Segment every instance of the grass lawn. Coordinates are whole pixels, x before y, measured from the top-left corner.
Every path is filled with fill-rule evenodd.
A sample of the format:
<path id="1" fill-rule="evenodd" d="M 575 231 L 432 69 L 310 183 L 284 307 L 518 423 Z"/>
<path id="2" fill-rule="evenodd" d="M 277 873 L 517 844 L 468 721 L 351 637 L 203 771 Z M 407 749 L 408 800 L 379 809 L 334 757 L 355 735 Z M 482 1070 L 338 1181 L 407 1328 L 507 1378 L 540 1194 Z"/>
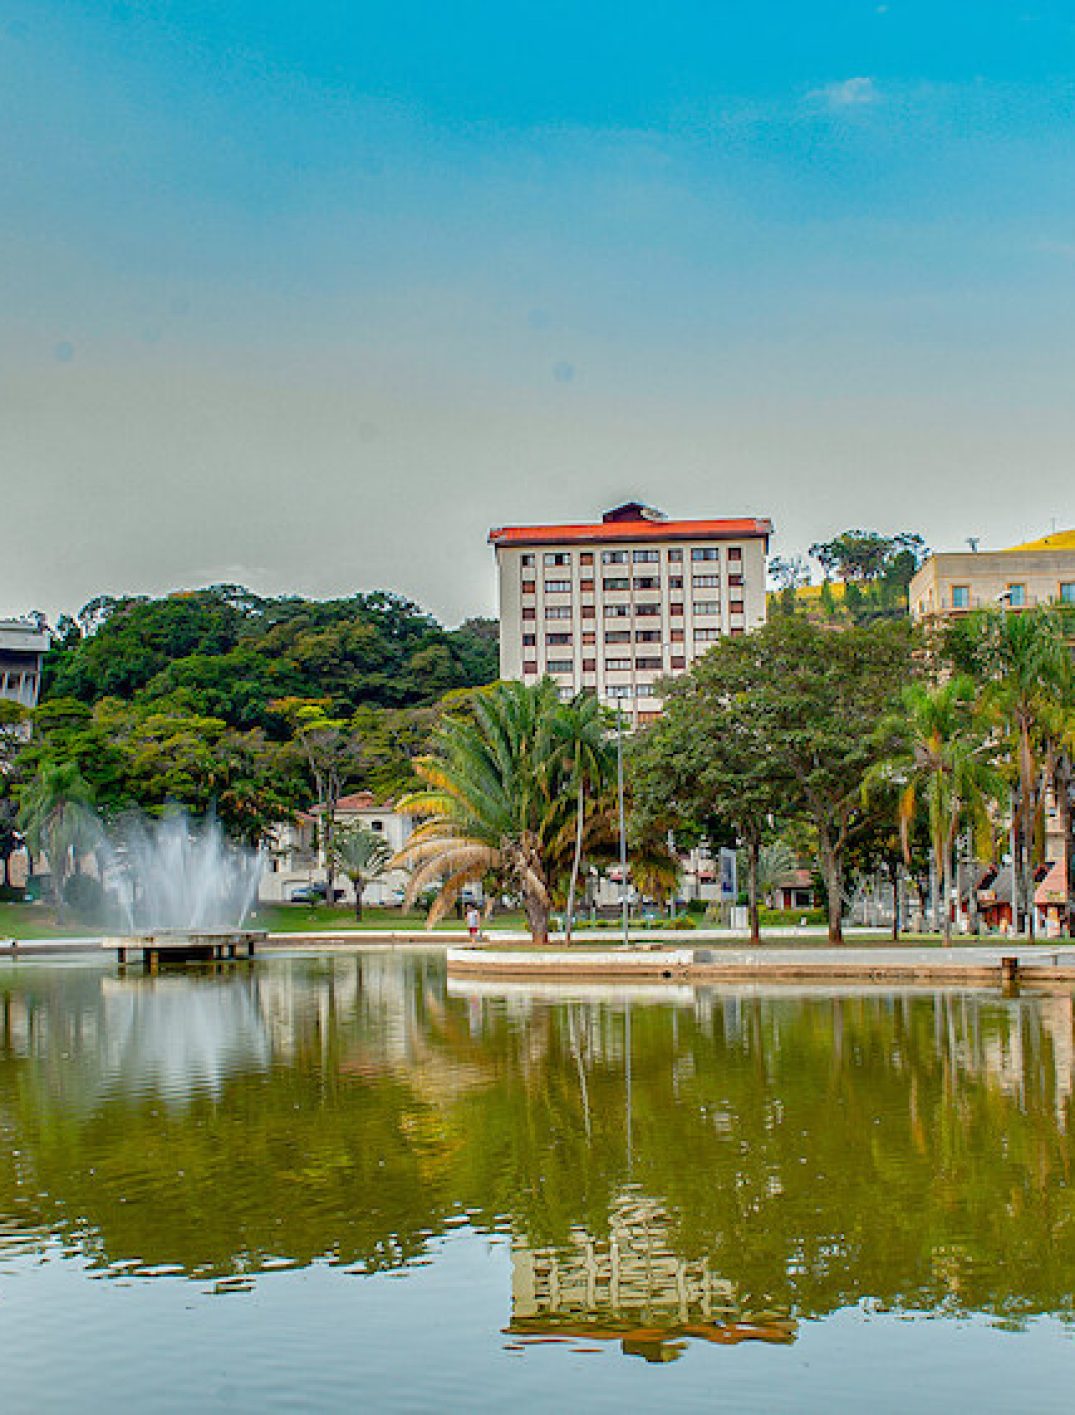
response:
<path id="1" fill-rule="evenodd" d="M 67 914 L 62 923 L 58 921 L 54 908 L 43 903 L 28 904 L 0 901 L 0 940 L 9 938 L 24 939 L 35 939 L 57 937 L 83 936 L 97 932 Z"/>

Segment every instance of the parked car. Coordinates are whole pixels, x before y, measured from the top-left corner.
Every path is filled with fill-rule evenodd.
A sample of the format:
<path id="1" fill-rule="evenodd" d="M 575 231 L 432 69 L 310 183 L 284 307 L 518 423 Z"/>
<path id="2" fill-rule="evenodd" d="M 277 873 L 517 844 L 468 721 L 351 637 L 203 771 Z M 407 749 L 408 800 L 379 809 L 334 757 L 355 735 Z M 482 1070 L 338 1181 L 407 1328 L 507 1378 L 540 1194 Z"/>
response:
<path id="1" fill-rule="evenodd" d="M 327 885 L 323 883 L 313 883 L 295 888 L 290 894 L 289 902 L 294 903 L 316 904 L 325 902 L 327 897 Z M 333 901 L 338 902 L 342 900 L 345 892 L 340 888 L 333 888 Z"/>

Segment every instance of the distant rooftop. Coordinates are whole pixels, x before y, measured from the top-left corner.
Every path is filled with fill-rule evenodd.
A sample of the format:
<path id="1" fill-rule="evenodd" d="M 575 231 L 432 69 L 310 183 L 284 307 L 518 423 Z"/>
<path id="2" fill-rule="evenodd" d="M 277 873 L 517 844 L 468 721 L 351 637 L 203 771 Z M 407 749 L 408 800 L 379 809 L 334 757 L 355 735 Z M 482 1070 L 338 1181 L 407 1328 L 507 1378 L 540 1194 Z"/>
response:
<path id="1" fill-rule="evenodd" d="M 766 518 L 745 518 L 690 520 L 669 520 L 662 512 L 638 502 L 629 502 L 605 512 L 600 522 L 596 523 L 501 527 L 492 529 L 488 539 L 494 546 L 569 543 L 660 540 L 697 540 L 767 538 L 772 534 L 772 522 Z"/>
<path id="2" fill-rule="evenodd" d="M 1075 551 L 1075 528 L 1052 533 L 1042 538 L 1006 548 L 1006 553 L 1029 552 Z"/>

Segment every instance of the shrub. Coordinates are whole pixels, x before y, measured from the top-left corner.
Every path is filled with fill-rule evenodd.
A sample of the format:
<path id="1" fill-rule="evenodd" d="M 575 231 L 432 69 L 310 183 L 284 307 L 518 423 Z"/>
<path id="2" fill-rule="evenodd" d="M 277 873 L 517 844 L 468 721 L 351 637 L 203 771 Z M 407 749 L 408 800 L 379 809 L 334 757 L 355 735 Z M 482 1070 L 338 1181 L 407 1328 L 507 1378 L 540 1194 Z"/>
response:
<path id="1" fill-rule="evenodd" d="M 87 922 L 99 922 L 103 920 L 106 908 L 106 894 L 99 880 L 94 877 L 85 875 L 73 875 L 64 885 L 64 901 L 76 916 Z"/>

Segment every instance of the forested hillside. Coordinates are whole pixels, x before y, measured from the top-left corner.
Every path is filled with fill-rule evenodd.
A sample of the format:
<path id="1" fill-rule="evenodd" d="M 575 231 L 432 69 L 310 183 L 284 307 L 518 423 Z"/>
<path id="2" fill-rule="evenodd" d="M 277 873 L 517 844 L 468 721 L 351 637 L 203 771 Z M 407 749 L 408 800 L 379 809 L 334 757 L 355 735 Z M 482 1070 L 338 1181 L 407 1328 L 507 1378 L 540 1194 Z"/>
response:
<path id="1" fill-rule="evenodd" d="M 497 676 L 496 622 L 473 619 L 452 632 L 397 595 L 378 593 L 330 601 L 257 597 L 238 587 L 218 586 L 159 598 L 100 598 L 58 625 L 58 639 L 46 659 L 42 700 L 33 715 L 33 737 L 25 737 L 25 710 L 8 703 L 0 720 L 0 862 L 19 844 L 29 791 L 38 814 L 52 823 L 78 820 L 66 813 L 69 804 L 89 805 L 108 821 L 135 807 L 154 812 L 179 802 L 197 812 L 215 811 L 232 835 L 260 841 L 274 823 L 322 797 L 363 786 L 387 798 L 415 784 L 411 762 L 424 749 L 444 697 L 489 682 Z"/>
<path id="2" fill-rule="evenodd" d="M 217 717 L 233 727 L 283 730 L 275 704 L 286 698 L 319 698 L 334 715 L 349 715 L 360 707 L 414 707 L 431 705 L 447 692 L 492 681 L 497 673 L 496 625 L 491 620 L 473 620 L 450 632 L 411 603 L 393 594 L 376 593 L 323 602 L 294 597 L 263 599 L 237 586 L 219 586 L 160 598 L 100 598 L 84 608 L 76 619 L 61 620 L 59 638 L 45 663 L 44 699 L 71 698 L 90 705 L 110 696 L 152 705 L 159 711 L 187 711 Z"/>

